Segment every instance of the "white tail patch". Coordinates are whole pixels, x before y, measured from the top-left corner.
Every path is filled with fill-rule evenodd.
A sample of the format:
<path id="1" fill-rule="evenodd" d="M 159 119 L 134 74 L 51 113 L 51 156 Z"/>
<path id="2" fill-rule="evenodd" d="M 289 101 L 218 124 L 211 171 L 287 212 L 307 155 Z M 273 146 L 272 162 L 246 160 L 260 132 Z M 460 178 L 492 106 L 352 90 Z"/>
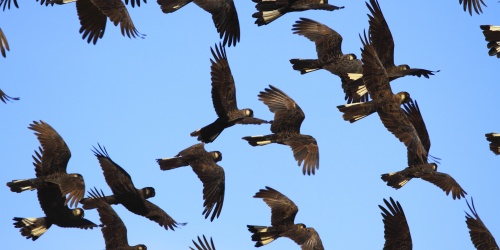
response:
<path id="1" fill-rule="evenodd" d="M 31 230 L 31 234 L 38 237 L 45 233 L 47 230 L 48 229 L 44 226 L 40 226 L 38 227 L 37 227 Z"/>
<path id="2" fill-rule="evenodd" d="M 21 191 L 30 190 L 34 190 L 36 189 L 31 186 L 26 186 L 28 187 L 23 187 L 22 186 Z"/>
<path id="3" fill-rule="evenodd" d="M 366 94 L 367 92 L 366 86 L 365 85 L 361 85 L 360 87 L 359 85 L 356 91 L 357 94 L 361 96 Z"/>
<path id="4" fill-rule="evenodd" d="M 12 182 L 12 183 L 16 183 L 21 182 L 26 180 L 15 180 L 13 181 Z"/>
<path id="5" fill-rule="evenodd" d="M 258 230 L 259 233 L 263 233 L 268 232 L 268 228 L 266 227 L 263 228 Z"/>
<path id="6" fill-rule="evenodd" d="M 408 181 L 410 180 L 406 179 L 397 184 L 401 187 L 404 186 L 407 182 L 408 184 Z"/>
<path id="7" fill-rule="evenodd" d="M 164 161 L 165 160 L 169 160 L 174 158 L 176 157 L 173 157 L 169 158 L 161 158 L 160 160 Z"/>
<path id="8" fill-rule="evenodd" d="M 500 26 L 490 26 L 489 29 L 491 31 L 500 31 Z"/>
<path id="9" fill-rule="evenodd" d="M 281 12 L 280 14 L 279 10 L 275 10 L 271 11 L 264 11 L 262 12 L 262 16 L 263 20 L 267 23 L 274 21 L 276 19 L 281 16 Z"/>
<path id="10" fill-rule="evenodd" d="M 257 135 L 253 136 L 250 136 L 251 138 L 262 137 L 264 136 L 262 135 Z"/>
<path id="11" fill-rule="evenodd" d="M 267 141 L 259 141 L 255 143 L 258 145 L 264 145 L 269 144 L 272 142 L 269 140 L 265 140 Z"/>
<path id="12" fill-rule="evenodd" d="M 354 80 L 360 79 L 363 75 L 364 74 L 356 73 L 348 73 L 348 75 L 349 79 Z"/>
<path id="13" fill-rule="evenodd" d="M 387 174 L 389 175 L 390 176 L 397 174 L 399 172 L 392 172 Z"/>
<path id="14" fill-rule="evenodd" d="M 311 72 L 318 70 L 318 68 L 313 68 L 315 69 L 304 69 L 304 72 L 308 73 Z"/>
<path id="15" fill-rule="evenodd" d="M 268 244 L 276 239 L 272 238 L 273 237 L 264 237 L 266 238 L 261 238 L 260 243 L 261 241 L 262 245 L 264 245 Z"/>
<path id="16" fill-rule="evenodd" d="M 21 221 L 25 226 L 29 226 L 35 224 L 35 223 L 37 220 L 37 218 L 25 218 Z"/>
<path id="17" fill-rule="evenodd" d="M 365 115 L 355 115 L 357 116 L 353 116 L 353 119 L 356 121 L 361 119 L 367 116 Z"/>

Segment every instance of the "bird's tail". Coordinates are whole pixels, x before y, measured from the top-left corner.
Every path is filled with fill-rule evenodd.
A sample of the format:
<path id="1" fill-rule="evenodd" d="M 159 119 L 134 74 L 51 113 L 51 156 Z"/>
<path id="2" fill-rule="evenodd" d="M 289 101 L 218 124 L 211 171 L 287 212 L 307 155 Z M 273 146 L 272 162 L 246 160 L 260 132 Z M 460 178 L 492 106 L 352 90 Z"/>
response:
<path id="1" fill-rule="evenodd" d="M 173 157 L 171 158 L 166 158 L 158 159 L 156 160 L 159 165 L 161 170 L 169 170 L 184 166 L 188 166 L 188 165 L 182 157 Z"/>
<path id="2" fill-rule="evenodd" d="M 13 223 L 15 227 L 16 228 L 20 228 L 20 233 L 28 239 L 32 238 L 31 239 L 34 241 L 36 240 L 42 235 L 50 228 L 51 224 L 48 223 L 45 217 L 37 218 L 25 218 L 15 217 L 12 219 L 16 222 Z"/>
<path id="3" fill-rule="evenodd" d="M 206 126 L 191 133 L 190 136 L 197 136 L 197 140 L 200 141 L 207 143 L 213 142 L 225 128 L 224 125 L 216 121 Z"/>
<path id="4" fill-rule="evenodd" d="M 374 106 L 372 102 L 363 102 L 359 103 L 354 103 L 342 105 L 337 106 L 337 107 L 343 114 L 343 119 L 352 123 L 353 123 L 375 112 L 376 112 L 375 106 Z"/>
<path id="5" fill-rule="evenodd" d="M 34 178 L 32 179 L 18 180 L 14 180 L 10 182 L 7 183 L 7 186 L 12 190 L 10 191 L 15 192 L 19 193 L 28 190 L 32 191 L 43 185 L 44 182 L 40 179 L 38 178 Z"/>
<path id="6" fill-rule="evenodd" d="M 268 244 L 278 238 L 279 236 L 273 229 L 272 227 L 260 226 L 251 225 L 247 225 L 248 229 L 252 233 L 252 241 L 256 241 L 255 247 L 259 247 Z"/>
<path id="7" fill-rule="evenodd" d="M 399 172 L 393 172 L 381 175 L 381 179 L 385 182 L 387 182 L 387 186 L 390 186 L 396 189 L 398 189 L 402 187 L 408 182 L 412 179 L 411 178 L 404 175 L 403 175 L 400 170 Z"/>
<path id="8" fill-rule="evenodd" d="M 298 70 L 302 74 L 304 74 L 318 70 L 323 68 L 323 64 L 322 66 L 317 59 L 291 59 L 290 62 L 291 63 L 294 70 Z"/>
<path id="9" fill-rule="evenodd" d="M 161 9 L 163 13 L 172 13 L 183 7 L 187 4 L 191 2 L 192 1 L 172 1 L 162 0 L 158 0 L 158 2 L 160 5 Z"/>
<path id="10" fill-rule="evenodd" d="M 267 10 L 259 11 L 253 14 L 252 17 L 256 18 L 256 19 L 255 23 L 259 26 L 266 25 L 272 22 L 283 15 L 284 15 L 283 8 L 273 9 L 269 7 L 269 9 L 271 10 Z M 266 7 L 262 7 L 263 9 L 267 9 L 268 7 L 267 3 L 268 1 L 265 1 L 266 5 Z M 274 2 L 277 2 L 275 1 L 269 1 L 269 6 Z"/>
<path id="11" fill-rule="evenodd" d="M 275 142 L 275 140 L 273 137 L 273 135 L 259 135 L 255 136 L 248 136 L 241 138 L 247 141 L 250 145 L 255 146 L 261 146 Z"/>

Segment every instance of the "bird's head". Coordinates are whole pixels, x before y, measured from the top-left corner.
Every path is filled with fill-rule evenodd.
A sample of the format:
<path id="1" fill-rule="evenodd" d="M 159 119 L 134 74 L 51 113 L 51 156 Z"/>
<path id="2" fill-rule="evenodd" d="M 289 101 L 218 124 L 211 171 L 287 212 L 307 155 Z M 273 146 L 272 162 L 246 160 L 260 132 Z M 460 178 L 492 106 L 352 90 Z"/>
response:
<path id="1" fill-rule="evenodd" d="M 72 212 L 73 216 L 80 218 L 83 218 L 84 216 L 84 210 L 80 208 L 74 208 L 76 209 L 72 209 Z"/>
<path id="2" fill-rule="evenodd" d="M 218 162 L 222 160 L 222 155 L 220 151 L 214 151 L 210 152 L 211 155 L 215 162 Z"/>
<path id="3" fill-rule="evenodd" d="M 299 223 L 297 224 L 298 228 L 303 229 L 307 228 L 305 224 L 301 223 Z"/>
<path id="4" fill-rule="evenodd" d="M 137 250 L 147 250 L 147 247 L 145 245 L 141 244 L 134 246 L 134 249 Z"/>
<path id="5" fill-rule="evenodd" d="M 401 104 L 406 103 L 408 103 L 412 101 L 410 94 L 407 92 L 399 92 L 398 94 L 400 98 L 401 102 Z"/>
<path id="6" fill-rule="evenodd" d="M 438 167 L 439 166 L 435 163 L 431 163 L 430 165 L 431 165 L 433 170 L 436 171 L 437 171 Z"/>
<path id="7" fill-rule="evenodd" d="M 142 189 L 144 194 L 144 196 L 147 200 L 147 198 L 155 197 L 155 189 L 152 187 L 147 187 Z"/>
<path id="8" fill-rule="evenodd" d="M 411 69 L 410 68 L 410 66 L 406 64 L 401 64 L 403 65 L 398 65 L 397 68 L 402 71 L 407 70 Z"/>
<path id="9" fill-rule="evenodd" d="M 253 117 L 253 110 L 249 109 L 244 109 L 243 112 L 244 110 L 244 115 L 247 117 Z"/>

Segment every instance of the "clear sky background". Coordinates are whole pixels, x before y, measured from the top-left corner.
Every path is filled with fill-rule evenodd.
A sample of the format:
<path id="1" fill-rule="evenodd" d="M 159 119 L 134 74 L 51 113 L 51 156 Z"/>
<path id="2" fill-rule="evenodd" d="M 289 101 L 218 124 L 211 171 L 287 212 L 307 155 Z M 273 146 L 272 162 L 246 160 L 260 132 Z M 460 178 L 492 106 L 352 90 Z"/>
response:
<path id="1" fill-rule="evenodd" d="M 212 222 L 203 217 L 202 183 L 189 167 L 162 172 L 154 159 L 172 156 L 198 142 L 188 134 L 217 119 L 211 100 L 210 48 L 220 41 L 210 15 L 192 3 L 172 14 L 163 14 L 155 0 L 128 10 L 139 32 L 147 35 L 145 39 L 127 39 L 108 21 L 104 38 L 92 45 L 81 39 L 75 3 L 62 6 L 45 7 L 34 1 L 22 1 L 19 8 L 0 13 L 0 26 L 7 36 L 11 49 L 6 58 L 0 58 L 0 88 L 11 96 L 20 97 L 20 101 L 0 105 L 2 119 L 1 182 L 34 177 L 31 154 L 40 144 L 28 126 L 33 120 L 43 120 L 55 128 L 65 140 L 72 152 L 67 171 L 84 175 L 87 189 L 94 186 L 111 195 L 98 162 L 90 149 L 98 143 L 106 147 L 111 158 L 128 172 L 138 188 L 154 186 L 157 196 L 149 200 L 162 208 L 178 222 L 188 222 L 187 226 L 169 232 L 147 219 L 134 215 L 121 206 L 113 206 L 127 226 L 129 243 L 133 245 L 143 243 L 150 249 L 187 249 L 198 235 L 213 237 L 217 249 L 255 249 L 246 225 L 270 225 L 270 208 L 260 199 L 251 198 L 260 189 L 270 185 L 287 196 L 300 208 L 295 221 L 317 229 L 326 249 L 381 249 L 384 243 L 382 218 L 378 205 L 390 197 L 400 202 L 406 214 L 415 249 L 473 249 L 465 222 L 466 200 L 454 200 L 434 185 L 419 179 L 412 180 L 400 190 L 389 188 L 380 178 L 381 174 L 404 169 L 407 165 L 406 148 L 382 124 L 376 114 L 353 124 L 344 121 L 336 106 L 345 103 L 340 79 L 324 70 L 303 75 L 293 70 L 288 60 L 295 58 L 317 58 L 314 44 L 304 37 L 291 33 L 292 24 L 303 16 L 327 25 L 344 36 L 342 51 L 360 56 L 361 43 L 357 35 L 368 29 L 368 10 L 363 1 L 337 0 L 330 3 L 346 8 L 335 12 L 315 11 L 288 14 L 266 26 L 258 27 L 251 16 L 255 11 L 254 3 L 248 0 L 236 2 L 241 28 L 241 42 L 227 49 L 228 60 L 236 83 L 238 106 L 252 108 L 256 117 L 271 120 L 274 116 L 256 95 L 271 83 L 295 99 L 306 114 L 301 131 L 317 138 L 320 151 L 320 167 L 315 176 L 303 176 L 289 147 L 278 144 L 252 148 L 241 136 L 270 134 L 269 125 L 237 125 L 226 130 L 205 149 L 222 151 L 223 159 L 219 164 L 226 170 L 226 194 L 221 216 Z M 478 213 L 493 234 L 500 238 L 500 223 L 498 215 L 500 160 L 489 149 L 484 133 L 500 131 L 500 119 L 498 115 L 499 59 L 488 56 L 480 24 L 499 24 L 500 3 L 488 1 L 482 15 L 470 15 L 463 11 L 457 0 L 437 1 L 379 1 L 395 40 L 395 63 L 442 71 L 429 78 L 405 77 L 392 82 L 393 92 L 408 91 L 418 102 L 432 142 L 430 154 L 442 158 L 438 170 L 452 175 L 474 200 Z M 44 217 L 35 192 L 13 193 L 5 186 L 0 191 L 0 240 L 4 249 L 104 249 L 104 241 L 100 230 L 65 229 L 54 226 L 35 242 L 25 239 L 12 224 L 12 217 Z M 292 240 L 283 237 L 261 249 L 300 249 Z M 97 211 L 86 211 L 85 218 L 100 224 Z"/>

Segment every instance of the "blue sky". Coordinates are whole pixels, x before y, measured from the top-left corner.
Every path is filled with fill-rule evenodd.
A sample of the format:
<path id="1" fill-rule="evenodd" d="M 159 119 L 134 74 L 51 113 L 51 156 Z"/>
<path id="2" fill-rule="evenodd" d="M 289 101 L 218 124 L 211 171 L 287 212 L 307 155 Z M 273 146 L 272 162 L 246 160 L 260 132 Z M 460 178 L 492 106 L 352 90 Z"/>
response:
<path id="1" fill-rule="evenodd" d="M 399 191 L 388 187 L 380 178 L 381 174 L 406 168 L 406 147 L 384 128 L 377 115 L 373 115 L 353 124 L 344 121 L 336 106 L 344 103 L 340 79 L 326 71 L 318 71 L 304 75 L 292 69 L 289 58 L 316 58 L 315 45 L 307 39 L 291 33 L 292 25 L 303 16 L 328 25 L 344 37 L 342 52 L 360 54 L 361 43 L 357 35 L 368 28 L 367 8 L 363 1 L 335 1 L 331 3 L 346 8 L 335 12 L 315 11 L 287 14 L 267 26 L 257 27 L 251 15 L 255 12 L 254 3 L 248 0 L 236 2 L 241 28 L 241 42 L 227 49 L 228 60 L 236 83 L 238 106 L 252 108 L 256 117 L 272 120 L 273 115 L 256 95 L 271 83 L 296 100 L 306 114 L 301 131 L 317 138 L 320 153 L 320 167 L 315 176 L 303 176 L 293 157 L 290 148 L 282 145 L 251 146 L 240 137 L 270 133 L 269 125 L 251 126 L 238 125 L 226 130 L 205 149 L 222 151 L 223 159 L 219 164 L 226 170 L 226 194 L 221 216 L 212 222 L 203 218 L 202 184 L 189 167 L 162 172 L 154 159 L 172 156 L 197 142 L 189 133 L 210 123 L 216 118 L 210 95 L 210 48 L 220 41 L 210 15 L 192 3 L 173 14 L 163 14 L 155 0 L 128 10 L 139 32 L 147 35 L 145 39 L 127 39 L 108 21 L 104 37 L 94 46 L 81 39 L 75 4 L 45 7 L 34 1 L 20 2 L 20 9 L 10 9 L 0 14 L 0 25 L 8 39 L 11 51 L 0 62 L 0 88 L 10 95 L 22 97 L 20 101 L 0 105 L 2 116 L 2 182 L 34 177 L 31 155 L 40 144 L 28 126 L 33 120 L 43 120 L 55 128 L 65 140 L 72 153 L 67 172 L 83 174 L 87 188 L 95 186 L 110 194 L 99 164 L 90 149 L 98 143 L 106 147 L 112 159 L 128 171 L 137 187 L 154 186 L 157 196 L 149 200 L 161 207 L 178 222 L 189 222 L 186 226 L 171 232 L 118 206 L 113 207 L 127 225 L 129 244 L 146 244 L 149 249 L 187 249 L 198 235 L 213 237 L 217 249 L 254 249 L 246 224 L 270 225 L 270 210 L 261 199 L 251 198 L 259 189 L 270 186 L 288 196 L 300 208 L 295 221 L 317 229 L 326 249 L 381 249 L 384 243 L 382 218 L 378 205 L 390 197 L 400 202 L 407 216 L 415 249 L 473 249 L 465 222 L 466 200 L 454 200 L 432 184 L 415 178 Z M 500 4 L 489 0 L 481 15 L 464 13 L 458 1 L 379 1 L 395 40 L 395 63 L 441 71 L 429 79 L 408 77 L 392 82 L 393 92 L 408 91 L 418 102 L 432 142 L 430 153 L 442 159 L 438 170 L 452 175 L 474 200 L 478 213 L 493 234 L 500 235 L 498 218 L 499 160 L 490 150 L 483 134 L 500 131 L 497 104 L 500 87 L 498 83 L 498 59 L 489 56 L 479 24 L 499 24 Z M 35 242 L 25 239 L 12 224 L 12 217 L 43 217 L 35 192 L 13 193 L 5 186 L 0 192 L 0 238 L 5 248 L 16 249 L 104 249 L 104 241 L 100 230 L 65 229 L 54 226 Z M 262 249 L 300 249 L 290 239 L 279 239 Z M 86 218 L 99 223 L 97 211 L 86 211 Z"/>

